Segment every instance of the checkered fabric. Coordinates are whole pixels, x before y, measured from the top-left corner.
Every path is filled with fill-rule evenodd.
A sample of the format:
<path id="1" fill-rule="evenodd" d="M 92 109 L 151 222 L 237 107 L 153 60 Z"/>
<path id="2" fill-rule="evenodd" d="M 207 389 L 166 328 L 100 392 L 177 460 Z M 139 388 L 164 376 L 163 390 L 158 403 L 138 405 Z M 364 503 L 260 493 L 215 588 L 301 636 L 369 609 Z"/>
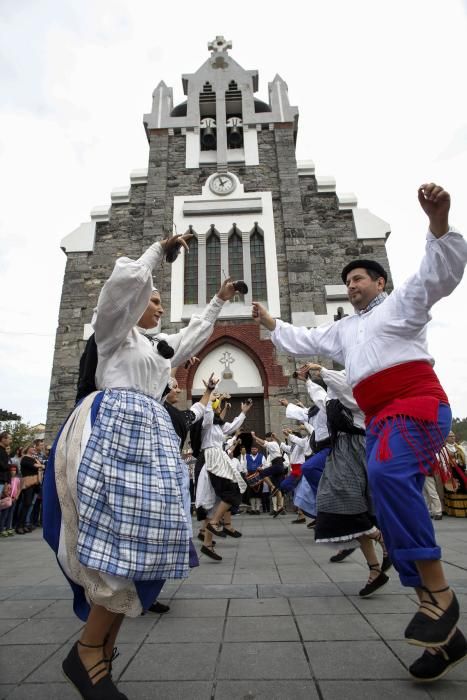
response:
<path id="1" fill-rule="evenodd" d="M 79 505 L 78 559 L 84 566 L 109 574 L 139 581 L 167 578 L 181 578 L 188 576 L 188 553 L 189 545 L 187 521 L 183 509 L 183 482 L 184 466 L 179 453 L 178 441 L 168 414 L 162 405 L 151 397 L 124 389 L 106 391 L 78 471 L 77 485 Z"/>

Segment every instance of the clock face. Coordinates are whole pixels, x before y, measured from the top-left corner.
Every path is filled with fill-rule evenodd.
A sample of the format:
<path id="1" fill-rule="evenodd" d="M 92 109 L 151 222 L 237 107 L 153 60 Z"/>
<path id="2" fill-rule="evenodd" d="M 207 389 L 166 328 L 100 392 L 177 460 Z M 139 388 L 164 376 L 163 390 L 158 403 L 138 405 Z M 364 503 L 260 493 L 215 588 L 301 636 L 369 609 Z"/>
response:
<path id="1" fill-rule="evenodd" d="M 210 183 L 210 187 L 211 191 L 218 195 L 225 195 L 231 193 L 235 188 L 235 181 L 230 175 L 226 174 L 217 174 L 211 179 Z"/>

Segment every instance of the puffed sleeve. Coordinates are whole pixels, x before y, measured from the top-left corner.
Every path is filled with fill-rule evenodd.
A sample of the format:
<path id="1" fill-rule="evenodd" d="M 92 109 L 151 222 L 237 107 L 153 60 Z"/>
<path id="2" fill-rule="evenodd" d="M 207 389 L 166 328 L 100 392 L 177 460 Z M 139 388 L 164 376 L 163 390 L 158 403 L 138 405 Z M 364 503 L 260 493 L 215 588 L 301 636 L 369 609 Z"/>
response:
<path id="1" fill-rule="evenodd" d="M 315 383 L 309 379 L 307 379 L 306 384 L 309 395 L 312 400 L 317 407 L 321 410 L 325 410 L 326 406 L 327 394 L 324 388 Z"/>
<path id="2" fill-rule="evenodd" d="M 307 357 L 314 355 L 322 355 L 333 359 L 344 365 L 344 359 L 339 334 L 339 325 L 340 321 L 309 329 L 305 327 L 298 326 L 294 326 L 277 318 L 275 328 L 271 335 L 271 340 L 277 349 L 292 356 Z"/>
<path id="3" fill-rule="evenodd" d="M 388 300 L 393 306 L 398 317 L 404 320 L 407 328 L 417 328 L 424 327 L 431 319 L 430 309 L 436 302 L 450 294 L 458 285 L 462 279 L 467 261 L 467 243 L 463 236 L 454 229 L 450 228 L 446 234 L 438 239 L 428 230 L 425 254 L 421 262 L 419 270 L 391 294 Z"/>
<path id="4" fill-rule="evenodd" d="M 328 386 L 328 390 L 332 390 L 332 392 L 342 403 L 345 406 L 354 412 L 360 411 L 353 395 L 352 390 L 346 379 L 346 374 L 342 371 L 330 370 L 326 368 L 322 368 L 320 372 L 321 376 Z M 332 398 L 330 391 L 328 395 Z"/>
<path id="5" fill-rule="evenodd" d="M 191 357 L 195 355 L 203 348 L 213 331 L 215 322 L 225 302 L 215 295 L 214 297 L 201 314 L 193 315 L 188 325 L 177 333 L 171 334 L 166 334 L 160 333 L 159 338 L 165 339 L 170 346 L 174 349 L 175 353 L 171 361 L 172 367 L 178 367 L 182 365 Z"/>
<path id="6" fill-rule="evenodd" d="M 119 258 L 116 262 L 110 278 L 106 281 L 99 296 L 96 314 L 93 320 L 96 342 L 100 356 L 105 357 L 112 353 L 124 340 L 130 331 L 137 323 L 147 307 L 153 287 L 152 275 L 154 268 L 161 262 L 163 251 L 160 243 L 155 243 L 147 249 L 139 259 L 133 260 L 125 257 Z"/>
<path id="7" fill-rule="evenodd" d="M 290 401 L 286 407 L 286 417 L 292 419 L 299 421 L 304 422 L 308 421 L 308 410 L 300 407 L 292 403 Z"/>

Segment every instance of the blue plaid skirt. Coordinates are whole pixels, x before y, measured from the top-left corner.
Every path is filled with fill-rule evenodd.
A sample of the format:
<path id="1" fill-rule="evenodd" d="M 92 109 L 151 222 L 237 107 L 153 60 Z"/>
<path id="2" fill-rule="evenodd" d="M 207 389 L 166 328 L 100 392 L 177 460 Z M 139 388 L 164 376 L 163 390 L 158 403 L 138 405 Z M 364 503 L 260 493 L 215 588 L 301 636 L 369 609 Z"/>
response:
<path id="1" fill-rule="evenodd" d="M 188 576 L 189 531 L 183 505 L 183 475 L 184 465 L 180 457 L 178 441 L 169 416 L 161 403 L 151 397 L 125 389 L 105 390 L 103 398 L 78 470 L 77 487 L 79 514 L 78 559 L 84 566 L 112 575 L 139 581 L 169 578 L 181 578 Z"/>

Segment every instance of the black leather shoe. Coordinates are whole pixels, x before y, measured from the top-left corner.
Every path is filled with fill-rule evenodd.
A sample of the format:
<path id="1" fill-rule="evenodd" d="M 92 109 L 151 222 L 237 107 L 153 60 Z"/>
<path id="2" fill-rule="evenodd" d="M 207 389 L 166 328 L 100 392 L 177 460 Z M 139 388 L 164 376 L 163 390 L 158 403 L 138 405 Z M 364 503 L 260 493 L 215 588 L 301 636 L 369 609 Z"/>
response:
<path id="1" fill-rule="evenodd" d="M 170 606 L 162 604 L 157 601 L 151 605 L 148 609 L 150 611 L 157 614 L 162 614 L 166 613 L 170 611 Z"/>
<path id="2" fill-rule="evenodd" d="M 206 527 L 211 533 L 216 535 L 220 537 L 226 537 L 226 536 L 222 527 L 220 529 L 216 529 L 211 523 L 208 523 Z"/>
<path id="3" fill-rule="evenodd" d="M 291 521 L 291 524 L 302 524 L 306 523 L 306 518 L 296 518 L 295 520 Z"/>
<path id="4" fill-rule="evenodd" d="M 198 539 L 202 542 L 204 543 L 204 536 L 203 534 L 199 532 L 198 535 Z M 212 540 L 212 545 L 216 546 L 216 541 L 214 540 Z"/>
<path id="5" fill-rule="evenodd" d="M 335 563 L 341 562 L 351 554 L 356 549 L 352 548 L 348 548 L 350 549 L 343 549 L 341 550 L 336 554 L 330 557 L 330 562 Z"/>
<path id="6" fill-rule="evenodd" d="M 391 568 L 392 567 L 392 563 L 389 557 L 387 556 L 383 556 L 383 558 L 381 568 L 382 572 L 384 572 Z"/>
<path id="7" fill-rule="evenodd" d="M 236 530 L 228 530 L 230 529 L 224 527 L 223 531 L 227 537 L 228 536 L 234 538 L 238 538 L 242 537 L 242 533 Z"/>
<path id="8" fill-rule="evenodd" d="M 420 609 L 414 616 L 405 630 L 405 637 L 407 642 L 418 646 L 431 647 L 436 647 L 445 645 L 448 641 L 450 634 L 457 625 L 460 615 L 459 604 L 454 592 L 452 600 L 447 609 L 443 610 L 439 605 L 433 594 L 449 590 L 449 587 L 436 591 L 430 591 L 423 586 L 423 590 L 429 595 L 430 601 L 423 601 L 420 605 Z M 424 608 L 433 612 L 437 615 L 436 619 L 430 617 L 421 611 Z"/>
<path id="9" fill-rule="evenodd" d="M 438 649 L 435 655 L 426 650 L 409 668 L 409 672 L 414 679 L 419 682 L 432 682 L 441 678 L 465 658 L 467 657 L 467 643 L 465 638 L 461 631 L 457 629 L 450 641 Z"/>
<path id="10" fill-rule="evenodd" d="M 374 594 L 378 590 L 385 586 L 389 582 L 389 577 L 385 574 L 382 571 L 373 581 L 369 581 L 359 592 L 359 596 L 363 598 L 367 598 Z"/>
<path id="11" fill-rule="evenodd" d="M 113 682 L 109 673 L 105 675 L 93 685 L 92 680 L 93 671 L 95 676 L 102 672 L 102 664 L 107 664 L 109 661 L 104 658 L 87 671 L 78 654 L 78 641 L 73 646 L 68 655 L 62 664 L 63 672 L 66 678 L 75 688 L 84 700 L 129 700 L 127 696 L 120 692 Z"/>
<path id="12" fill-rule="evenodd" d="M 222 556 L 221 556 L 214 551 L 214 549 L 212 549 L 203 545 L 201 548 L 201 552 L 212 559 L 216 561 L 220 561 L 222 560 Z"/>

